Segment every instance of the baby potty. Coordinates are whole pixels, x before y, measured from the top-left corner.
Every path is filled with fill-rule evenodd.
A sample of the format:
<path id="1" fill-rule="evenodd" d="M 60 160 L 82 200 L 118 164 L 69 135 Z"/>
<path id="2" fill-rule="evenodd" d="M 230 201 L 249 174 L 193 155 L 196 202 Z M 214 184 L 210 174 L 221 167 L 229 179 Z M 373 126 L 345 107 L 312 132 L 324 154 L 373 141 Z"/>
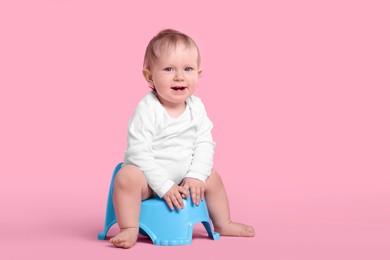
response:
<path id="1" fill-rule="evenodd" d="M 192 243 L 192 236 L 193 226 L 197 223 L 201 222 L 207 231 L 209 237 L 218 240 L 220 236 L 217 232 L 213 232 L 205 200 L 201 201 L 198 207 L 194 204 L 190 198 L 183 199 L 184 205 L 183 209 L 179 210 L 170 210 L 163 199 L 156 197 L 141 202 L 140 222 L 139 225 L 141 235 L 149 236 L 155 245 L 186 245 Z M 115 176 L 123 164 L 119 163 L 114 170 L 109 190 L 104 228 L 104 231 L 98 234 L 98 239 L 104 240 L 109 229 L 117 222 L 114 208 L 112 198 Z"/>

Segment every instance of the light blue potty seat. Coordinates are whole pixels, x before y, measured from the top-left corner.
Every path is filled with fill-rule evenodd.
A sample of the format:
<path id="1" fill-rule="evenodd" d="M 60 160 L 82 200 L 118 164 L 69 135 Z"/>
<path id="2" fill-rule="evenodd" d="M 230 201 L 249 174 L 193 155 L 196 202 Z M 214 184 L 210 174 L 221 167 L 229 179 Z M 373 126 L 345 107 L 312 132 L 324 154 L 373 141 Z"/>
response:
<path id="1" fill-rule="evenodd" d="M 140 232 L 142 235 L 149 236 L 155 245 L 163 245 L 168 246 L 192 244 L 192 238 L 193 228 L 196 223 L 202 222 L 207 232 L 209 237 L 217 241 L 220 237 L 220 235 L 212 230 L 211 222 L 209 216 L 205 199 L 201 200 L 199 206 L 193 205 L 191 198 L 187 198 L 183 199 L 184 205 L 183 209 L 179 210 L 170 210 L 165 201 L 157 196 L 141 202 L 140 223 L 139 222 Z M 109 190 L 104 228 L 104 231 L 98 234 L 98 239 L 104 240 L 108 231 L 117 222 L 113 204 L 112 197 L 114 186 L 114 180 L 117 173 L 122 166 L 122 163 L 119 163 L 114 170 Z"/>

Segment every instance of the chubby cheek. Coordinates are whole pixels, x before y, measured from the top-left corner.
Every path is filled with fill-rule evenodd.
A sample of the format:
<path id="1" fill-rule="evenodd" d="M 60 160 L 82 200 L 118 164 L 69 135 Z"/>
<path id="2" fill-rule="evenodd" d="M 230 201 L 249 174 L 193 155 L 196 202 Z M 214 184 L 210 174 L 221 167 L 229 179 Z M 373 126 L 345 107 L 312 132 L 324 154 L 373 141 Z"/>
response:
<path id="1" fill-rule="evenodd" d="M 198 83 L 198 79 L 196 78 L 188 78 L 187 81 L 191 86 L 196 87 Z"/>
<path id="2" fill-rule="evenodd" d="M 194 81 L 193 81 L 191 85 L 192 85 L 193 88 L 197 88 L 198 86 L 198 81 L 196 80 Z"/>
<path id="3" fill-rule="evenodd" d="M 160 78 L 160 79 L 154 81 L 155 85 L 162 87 L 166 87 L 169 86 L 169 82 L 170 82 L 169 80 Z"/>

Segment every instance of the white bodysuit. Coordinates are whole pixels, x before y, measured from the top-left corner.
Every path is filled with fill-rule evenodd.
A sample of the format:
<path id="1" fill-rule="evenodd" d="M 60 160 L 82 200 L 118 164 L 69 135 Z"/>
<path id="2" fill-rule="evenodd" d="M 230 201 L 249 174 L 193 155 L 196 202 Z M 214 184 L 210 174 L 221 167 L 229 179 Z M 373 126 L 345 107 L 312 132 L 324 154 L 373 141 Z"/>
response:
<path id="1" fill-rule="evenodd" d="M 185 177 L 195 178 L 204 182 L 210 174 L 213 166 L 213 159 L 215 143 L 214 143 L 211 132 L 213 125 L 207 116 L 205 108 L 203 104 L 199 98 L 192 96 L 187 99 L 185 112 L 177 118 L 170 117 L 157 98 L 151 91 L 139 102 L 128 127 L 128 147 L 125 153 L 124 164 L 131 164 L 140 168 L 144 173 L 148 183 L 152 190 L 161 198 L 175 183 L 179 185 Z"/>

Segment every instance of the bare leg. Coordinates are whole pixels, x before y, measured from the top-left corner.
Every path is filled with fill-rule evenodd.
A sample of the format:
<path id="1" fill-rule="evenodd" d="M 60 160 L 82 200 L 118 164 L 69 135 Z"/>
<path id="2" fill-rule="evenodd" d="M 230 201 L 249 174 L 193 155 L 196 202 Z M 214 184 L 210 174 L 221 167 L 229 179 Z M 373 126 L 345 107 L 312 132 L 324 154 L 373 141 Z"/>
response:
<path id="1" fill-rule="evenodd" d="M 210 216 L 214 226 L 214 229 L 223 236 L 232 236 L 249 237 L 253 237 L 255 233 L 254 229 L 250 226 L 240 223 L 232 222 L 230 218 L 230 212 L 227 195 L 221 178 L 215 170 L 213 169 L 210 176 L 206 181 L 206 187 L 205 196 L 207 203 Z"/>
<path id="2" fill-rule="evenodd" d="M 113 201 L 118 224 L 121 232 L 109 240 L 117 247 L 126 248 L 131 248 L 136 242 L 138 237 L 139 227 L 139 221 L 141 202 L 143 200 L 149 198 L 153 195 L 144 175 L 140 169 L 132 165 L 125 165 L 120 169 L 115 178 L 114 183 Z"/>

